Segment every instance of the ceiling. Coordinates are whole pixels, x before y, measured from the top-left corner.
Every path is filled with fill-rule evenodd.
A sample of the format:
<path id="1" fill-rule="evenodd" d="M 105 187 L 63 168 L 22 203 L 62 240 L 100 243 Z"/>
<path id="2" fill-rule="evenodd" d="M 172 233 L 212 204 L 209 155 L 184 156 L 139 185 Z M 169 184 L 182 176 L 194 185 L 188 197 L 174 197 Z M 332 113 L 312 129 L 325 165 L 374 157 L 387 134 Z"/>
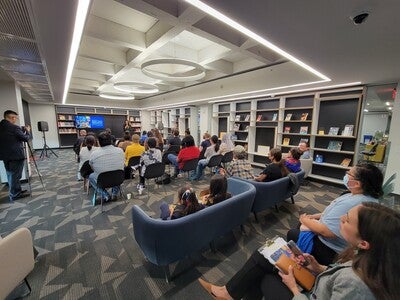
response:
<path id="1" fill-rule="evenodd" d="M 239 93 L 259 88 L 271 88 L 281 92 L 299 87 L 280 88 L 318 80 L 313 74 L 279 54 L 185 2 L 174 0 L 92 0 L 77 58 L 73 71 L 67 102 L 71 99 L 109 106 L 118 105 L 146 107 L 161 103 L 176 103 L 184 93 L 188 101 L 233 93 Z M 330 85 L 359 81 L 363 84 L 400 82 L 400 38 L 400 21 L 397 16 L 400 6 L 400 1 L 393 0 L 381 1 L 342 1 L 339 6 L 336 1 L 281 1 L 233 0 L 227 1 L 203 0 L 208 4 L 328 77 L 332 81 L 306 87 Z M 0 13 L 2 21 L 17 26 L 16 20 L 23 18 L 26 32 L 34 32 L 28 37 L 1 31 L 0 66 L 10 75 L 15 78 L 34 100 L 61 103 L 77 1 L 49 0 L 0 0 Z M 173 82 L 151 78 L 143 74 L 140 68 L 142 63 L 155 58 L 179 58 L 194 61 L 205 68 L 205 77 L 199 80 L 187 82 Z M 99 92 L 117 93 L 112 84 L 125 81 L 143 82 L 157 85 L 160 95 L 135 94 L 136 100 L 131 102 L 105 101 L 98 97 Z M 27 42 L 37 52 L 25 63 L 26 57 L 16 57 L 20 41 Z M 355 26 L 349 17 L 365 10 L 371 14 L 363 25 Z M 173 74 L 177 72 L 191 72 L 190 68 L 164 66 L 157 71 Z M 29 69 L 10 68 L 13 63 L 18 64 L 34 64 Z M 11 38 L 19 42 L 11 45 L 4 42 Z"/>

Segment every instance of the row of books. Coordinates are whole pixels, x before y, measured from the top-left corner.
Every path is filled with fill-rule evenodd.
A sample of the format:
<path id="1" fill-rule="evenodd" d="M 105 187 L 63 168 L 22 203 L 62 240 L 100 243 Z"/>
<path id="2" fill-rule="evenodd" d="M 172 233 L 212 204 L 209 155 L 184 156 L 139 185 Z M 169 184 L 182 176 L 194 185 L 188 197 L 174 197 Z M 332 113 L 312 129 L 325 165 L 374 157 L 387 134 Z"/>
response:
<path id="1" fill-rule="evenodd" d="M 77 133 L 76 129 L 74 128 L 59 128 L 59 133 Z"/>
<path id="2" fill-rule="evenodd" d="M 70 115 L 58 115 L 58 119 L 61 120 L 65 120 L 74 121 L 74 116 Z"/>
<path id="3" fill-rule="evenodd" d="M 294 120 L 294 115 L 292 113 L 288 113 L 287 115 L 286 113 L 285 120 L 286 121 Z M 306 121 L 308 117 L 308 113 L 302 113 L 299 120 L 302 121 Z"/>
<path id="4" fill-rule="evenodd" d="M 349 158 L 344 158 L 340 164 L 340 166 L 345 167 L 349 167 L 350 163 L 351 163 L 351 159 Z M 315 156 L 315 162 L 318 163 L 324 163 L 324 159 L 323 155 L 318 154 L 318 155 Z"/>
<path id="5" fill-rule="evenodd" d="M 272 120 L 263 120 L 263 115 L 261 114 L 257 115 L 256 121 L 258 122 L 263 121 L 277 121 L 278 115 L 277 113 L 274 113 L 271 119 Z M 241 121 L 244 121 L 249 122 L 250 120 L 250 116 L 248 113 L 243 120 L 241 115 L 237 115 L 235 116 L 235 120 L 236 122 Z M 308 117 L 308 113 L 303 113 L 300 118 L 301 121 L 306 121 Z M 285 120 L 286 121 L 292 120 L 293 116 L 291 113 L 286 115 Z"/>
<path id="6" fill-rule="evenodd" d="M 290 145 L 290 138 L 284 138 L 283 141 L 282 145 Z M 299 144 L 304 142 L 307 143 L 310 141 L 307 139 L 300 139 Z"/>
<path id="7" fill-rule="evenodd" d="M 302 134 L 308 134 L 308 126 L 301 126 L 300 129 L 299 133 Z M 291 127 L 287 126 L 285 127 L 284 128 L 284 132 L 282 133 L 291 133 Z M 292 133 L 294 133 L 293 131 Z"/>
<path id="8" fill-rule="evenodd" d="M 354 125 L 345 125 L 345 126 L 341 133 L 341 136 L 353 136 L 354 130 Z M 340 127 L 330 127 L 328 133 L 328 135 L 339 135 L 340 129 Z M 318 131 L 319 136 L 320 135 L 324 135 L 325 133 L 325 132 L 324 128 L 320 128 Z"/>
<path id="9" fill-rule="evenodd" d="M 248 131 L 249 129 L 249 125 L 246 125 L 246 126 L 236 123 L 235 123 L 233 127 L 234 132 L 235 131 L 240 131 L 240 130 L 244 131 Z"/>

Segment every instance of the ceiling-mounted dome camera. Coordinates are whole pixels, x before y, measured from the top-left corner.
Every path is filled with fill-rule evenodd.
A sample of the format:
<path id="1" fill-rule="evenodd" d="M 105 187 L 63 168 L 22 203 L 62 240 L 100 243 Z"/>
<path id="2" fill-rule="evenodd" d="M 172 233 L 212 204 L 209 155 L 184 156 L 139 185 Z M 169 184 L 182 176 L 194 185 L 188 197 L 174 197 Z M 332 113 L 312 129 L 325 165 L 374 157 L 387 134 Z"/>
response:
<path id="1" fill-rule="evenodd" d="M 362 11 L 350 17 L 350 18 L 353 22 L 355 25 L 359 25 L 365 22 L 368 17 L 370 13 L 367 11 Z"/>

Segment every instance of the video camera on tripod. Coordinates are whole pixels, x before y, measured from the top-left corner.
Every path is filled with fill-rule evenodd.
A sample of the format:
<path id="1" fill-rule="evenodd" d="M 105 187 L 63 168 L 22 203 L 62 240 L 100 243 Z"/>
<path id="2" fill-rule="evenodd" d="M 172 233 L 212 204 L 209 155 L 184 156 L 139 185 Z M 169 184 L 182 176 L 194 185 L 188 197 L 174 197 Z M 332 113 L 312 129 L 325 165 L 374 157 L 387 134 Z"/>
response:
<path id="1" fill-rule="evenodd" d="M 38 127 L 38 131 L 41 131 L 43 135 L 43 148 L 40 155 L 40 158 L 44 158 L 44 156 L 49 157 L 47 151 L 49 151 L 57 157 L 59 156 L 47 145 L 45 133 L 47 131 L 49 131 L 48 122 L 44 121 L 38 121 L 37 125 Z"/>

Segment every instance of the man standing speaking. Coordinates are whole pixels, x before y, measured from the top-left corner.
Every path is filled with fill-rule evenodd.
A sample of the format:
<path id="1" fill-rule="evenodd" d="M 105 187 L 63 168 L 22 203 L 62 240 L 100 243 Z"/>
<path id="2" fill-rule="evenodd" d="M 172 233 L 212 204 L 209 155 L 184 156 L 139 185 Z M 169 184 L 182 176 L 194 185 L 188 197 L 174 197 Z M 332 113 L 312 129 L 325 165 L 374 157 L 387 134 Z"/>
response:
<path id="1" fill-rule="evenodd" d="M 4 112 L 4 118 L 0 123 L 0 158 L 4 163 L 7 175 L 7 178 L 9 186 L 9 193 L 10 201 L 26 197 L 30 195 L 26 190 L 22 190 L 20 181 L 24 165 L 25 157 L 25 151 L 23 146 L 23 142 L 27 142 L 30 138 L 30 126 L 26 126 L 24 130 L 19 126 L 15 124 L 18 118 L 18 114 L 14 111 L 8 110 Z"/>

